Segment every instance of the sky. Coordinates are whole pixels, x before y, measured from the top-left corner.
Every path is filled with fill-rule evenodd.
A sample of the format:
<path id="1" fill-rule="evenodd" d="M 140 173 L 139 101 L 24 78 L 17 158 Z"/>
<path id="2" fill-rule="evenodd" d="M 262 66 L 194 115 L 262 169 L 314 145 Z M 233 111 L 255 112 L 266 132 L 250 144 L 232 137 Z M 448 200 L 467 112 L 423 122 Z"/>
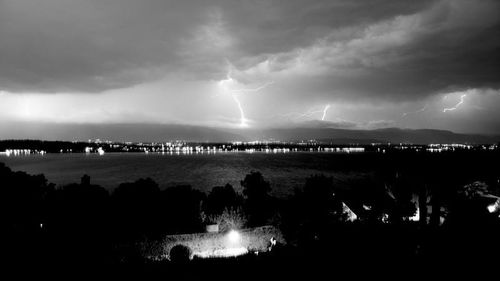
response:
<path id="1" fill-rule="evenodd" d="M 409 1 L 393 0 L 246 0 L 140 0 L 0 0 L 0 138 L 10 138 L 24 126 L 31 129 L 33 124 L 173 124 L 246 129 L 320 125 L 326 127 L 352 129 L 372 129 L 392 127 L 416 129 L 422 128 L 441 129 L 464 133 L 500 134 L 500 1 L 436 0 Z"/>

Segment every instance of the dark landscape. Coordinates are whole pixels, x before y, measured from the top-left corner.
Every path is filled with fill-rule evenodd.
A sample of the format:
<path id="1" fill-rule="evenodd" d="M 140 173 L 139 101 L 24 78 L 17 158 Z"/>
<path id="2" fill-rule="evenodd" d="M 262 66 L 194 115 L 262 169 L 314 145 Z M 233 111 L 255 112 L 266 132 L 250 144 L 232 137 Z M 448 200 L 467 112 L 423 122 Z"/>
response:
<path id="1" fill-rule="evenodd" d="M 273 197 L 270 183 L 259 171 L 249 171 L 238 186 L 225 185 L 207 188 L 202 192 L 187 185 L 173 186 L 161 189 L 153 179 L 145 178 L 119 184 L 110 191 L 92 183 L 92 175 L 82 175 L 80 182 L 59 186 L 47 181 L 44 175 L 32 175 L 19 171 L 13 171 L 2 163 L 0 174 L 2 185 L 2 220 L 7 234 L 4 245 L 4 253 L 13 264 L 41 268 L 47 272 L 103 268 L 122 273 L 178 274 L 192 278 L 210 278 L 213 271 L 221 270 L 229 274 L 250 271 L 246 277 L 268 274 L 275 276 L 293 276 L 297 274 L 323 274 L 331 270 L 358 275 L 366 272 L 350 272 L 362 267 L 374 274 L 390 274 L 389 267 L 424 274 L 436 269 L 443 273 L 451 266 L 488 266 L 490 253 L 498 253 L 497 237 L 500 233 L 500 173 L 494 164 L 499 158 L 500 151 L 495 145 L 487 150 L 467 149 L 436 153 L 424 151 L 389 149 L 384 153 L 337 154 L 331 165 L 338 172 L 365 172 L 368 176 L 352 178 L 345 182 L 320 174 L 312 174 L 304 179 L 304 184 L 286 196 Z M 278 230 L 272 237 L 280 241 L 269 250 L 271 243 L 265 238 L 262 253 L 249 252 L 237 257 L 214 257 L 208 259 L 188 254 L 175 254 L 170 246 L 163 248 L 162 241 L 171 235 L 192 233 L 190 240 L 178 245 L 194 245 L 200 238 L 207 226 L 216 223 L 221 237 L 234 230 L 242 231 L 267 225 Z M 143 245 L 154 248 L 145 252 Z M 256 237 L 265 236 L 256 230 Z"/>

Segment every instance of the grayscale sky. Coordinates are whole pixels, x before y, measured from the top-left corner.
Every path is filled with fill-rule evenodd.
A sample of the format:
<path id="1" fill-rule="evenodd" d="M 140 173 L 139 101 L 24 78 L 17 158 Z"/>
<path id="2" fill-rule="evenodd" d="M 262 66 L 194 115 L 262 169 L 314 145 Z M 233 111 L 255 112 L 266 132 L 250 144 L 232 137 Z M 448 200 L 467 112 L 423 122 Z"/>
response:
<path id="1" fill-rule="evenodd" d="M 318 119 L 326 127 L 364 129 L 392 127 L 442 129 L 468 133 L 500 134 L 500 0 L 461 1 L 339 0 L 191 0 L 0 0 L 0 128 L 0 138 L 9 138 L 11 131 L 27 124 L 41 123 L 92 123 L 105 124 L 126 123 L 179 124 L 237 128 L 262 128 L 296 126 Z"/>

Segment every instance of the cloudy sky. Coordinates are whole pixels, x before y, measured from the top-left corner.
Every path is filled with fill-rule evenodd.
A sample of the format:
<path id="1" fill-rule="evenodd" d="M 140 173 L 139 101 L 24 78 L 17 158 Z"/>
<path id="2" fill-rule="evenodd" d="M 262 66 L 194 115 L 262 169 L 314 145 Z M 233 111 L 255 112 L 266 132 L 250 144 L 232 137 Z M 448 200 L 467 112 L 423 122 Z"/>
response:
<path id="1" fill-rule="evenodd" d="M 0 0 L 0 138 L 9 138 L 11 129 L 34 123 L 93 123 L 104 124 L 127 123 L 182 124 L 237 128 L 263 128 L 318 123 L 328 127 L 366 129 L 389 127 L 446 129 L 458 132 L 492 134 L 500 134 L 500 0 L 463 1 L 313 0 L 191 0 L 173 1 L 157 0 Z"/>

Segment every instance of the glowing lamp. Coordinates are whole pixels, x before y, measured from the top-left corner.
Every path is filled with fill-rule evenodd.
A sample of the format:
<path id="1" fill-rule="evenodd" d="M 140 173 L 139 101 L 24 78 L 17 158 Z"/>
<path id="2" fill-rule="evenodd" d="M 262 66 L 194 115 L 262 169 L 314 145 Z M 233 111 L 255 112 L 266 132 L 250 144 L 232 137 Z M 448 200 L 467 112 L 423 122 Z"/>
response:
<path id="1" fill-rule="evenodd" d="M 241 239 L 241 235 L 236 231 L 235 230 L 231 230 L 227 235 L 228 239 L 231 244 L 237 244 L 239 243 Z"/>

